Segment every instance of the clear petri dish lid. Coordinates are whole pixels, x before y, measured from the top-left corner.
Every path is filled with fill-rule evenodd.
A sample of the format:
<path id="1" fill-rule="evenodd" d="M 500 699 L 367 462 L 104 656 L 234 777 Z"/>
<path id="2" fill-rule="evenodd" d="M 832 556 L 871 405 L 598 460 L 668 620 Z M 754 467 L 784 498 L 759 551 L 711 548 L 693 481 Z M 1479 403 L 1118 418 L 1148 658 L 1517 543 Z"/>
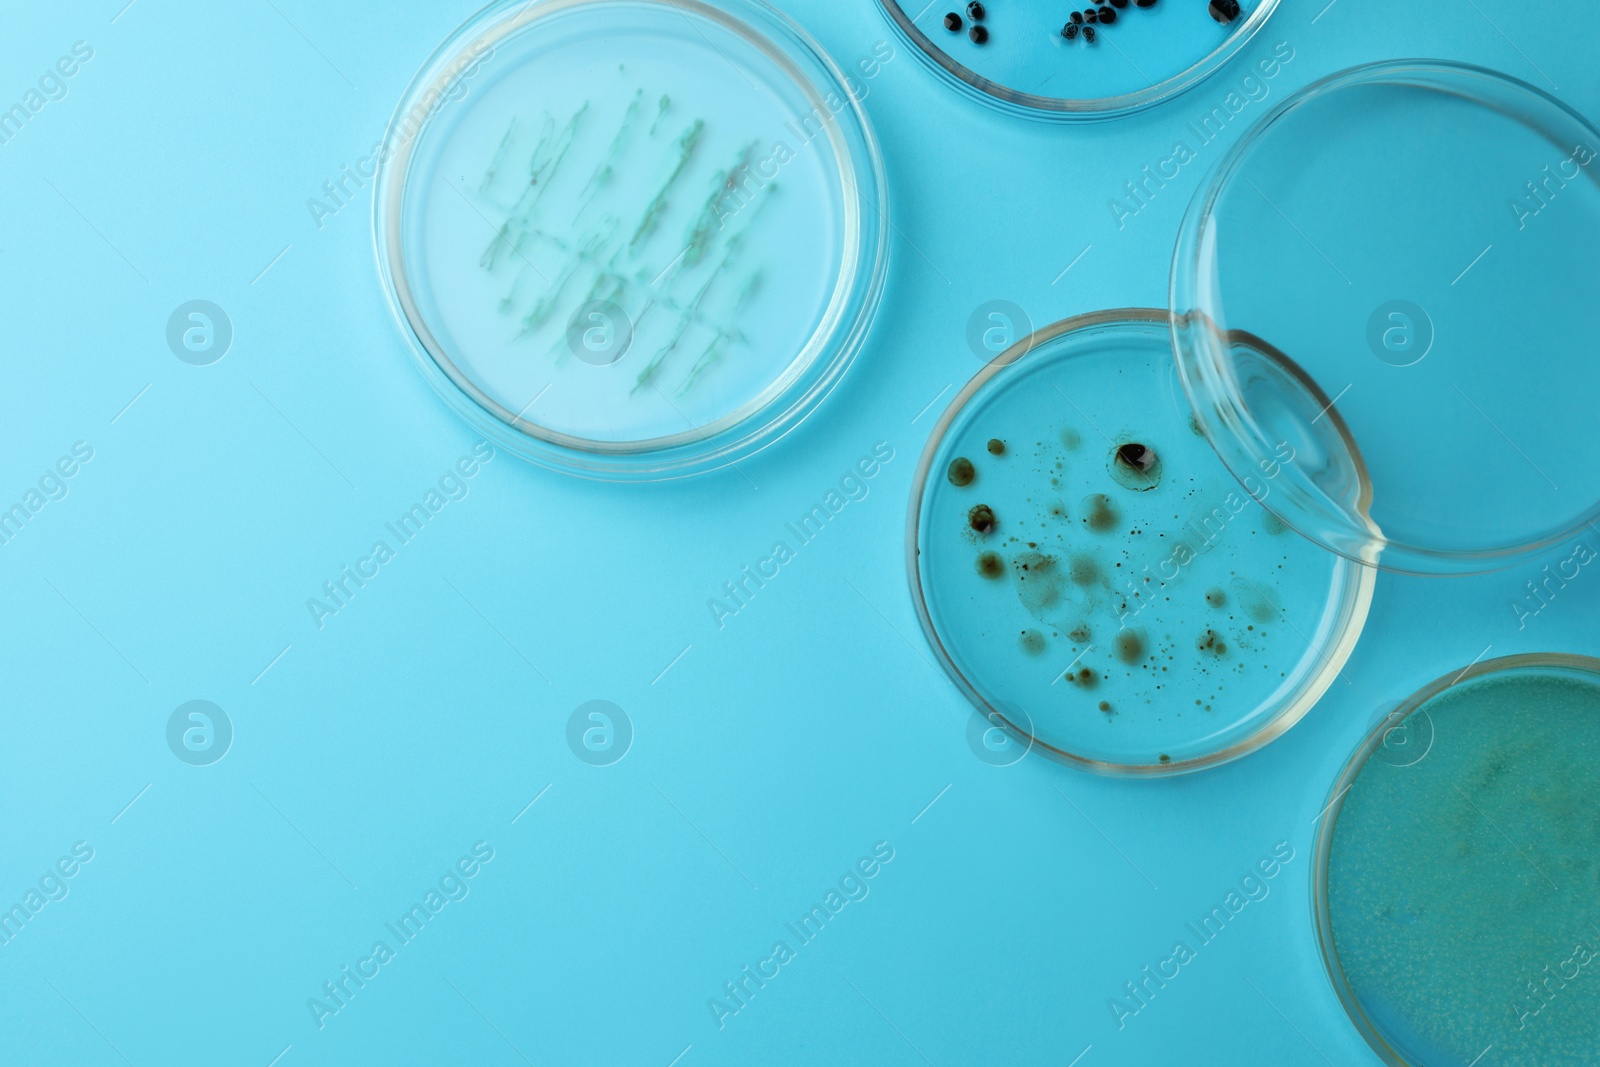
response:
<path id="1" fill-rule="evenodd" d="M 917 469 L 908 520 L 907 560 L 913 599 L 925 635 L 943 669 L 976 709 L 974 750 L 982 756 L 1033 751 L 1101 774 L 1151 776 L 1194 771 L 1243 756 L 1283 733 L 1314 705 L 1345 663 L 1366 618 L 1376 573 L 1292 534 L 1236 483 L 1194 425 L 1171 362 L 1169 320 L 1164 310 L 1127 309 L 1080 316 L 1044 328 L 995 358 L 956 397 L 937 423 Z M 1275 364 L 1280 355 L 1262 349 L 1262 361 Z"/>
<path id="2" fill-rule="evenodd" d="M 1188 210 L 1173 264 L 1171 294 L 1177 367 L 1201 428 L 1236 477 L 1259 476 L 1265 463 L 1283 467 L 1267 508 L 1305 536 L 1347 558 L 1412 573 L 1472 573 L 1509 566 L 1576 533 L 1600 516 L 1600 435 L 1592 432 L 1600 382 L 1593 327 L 1600 286 L 1593 250 L 1600 245 L 1600 130 L 1547 93 L 1492 71 L 1442 62 L 1410 60 L 1354 68 L 1309 86 L 1268 113 L 1221 161 Z M 1307 380 L 1299 383 L 1265 366 L 1239 336 L 1256 336 L 1286 354 Z M 1346 433 L 1358 444 L 1362 463 L 1336 443 Z M 1297 458 L 1282 464 L 1275 455 L 1286 442 Z"/>
<path id="3" fill-rule="evenodd" d="M 1136 112 L 1186 91 L 1216 71 L 1254 36 L 1276 8 L 1278 0 L 1085 0 L 1074 8 L 947 0 L 925 4 L 920 0 L 878 0 L 887 19 L 933 71 L 962 93 L 1009 113 L 1045 120 L 1099 120 Z M 1293 59 L 1293 50 L 1284 45 L 1278 54 L 1261 60 L 1261 75 L 1275 77 L 1279 64 Z"/>
<path id="4" fill-rule="evenodd" d="M 1563 654 L 1529 654 L 1472 664 L 1432 682 L 1378 722 L 1330 789 L 1316 839 L 1314 914 L 1321 953 L 1332 985 L 1355 1026 L 1384 1063 L 1436 1067 L 1501 1064 L 1591 1065 L 1600 1035 L 1600 919 L 1593 892 L 1600 875 L 1600 660 Z"/>
<path id="5" fill-rule="evenodd" d="M 758 0 L 506 0 L 487 7 L 445 41 L 419 73 L 399 106 L 383 145 L 374 216 L 380 266 L 394 309 L 428 379 L 482 432 L 527 459 L 570 473 L 613 479 L 675 477 L 735 462 L 792 429 L 836 383 L 863 340 L 882 288 L 887 248 L 886 187 L 875 139 L 839 69 L 799 27 Z"/>

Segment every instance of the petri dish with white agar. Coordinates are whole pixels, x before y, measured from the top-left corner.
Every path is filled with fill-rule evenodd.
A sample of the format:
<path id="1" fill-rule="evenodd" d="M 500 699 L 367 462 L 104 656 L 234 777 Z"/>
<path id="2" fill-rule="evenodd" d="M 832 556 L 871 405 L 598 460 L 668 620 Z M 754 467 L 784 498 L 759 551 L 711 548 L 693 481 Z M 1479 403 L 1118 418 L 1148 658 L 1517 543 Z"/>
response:
<path id="1" fill-rule="evenodd" d="M 1059 8 L 950 0 L 931 4 L 878 0 L 887 19 L 935 73 L 965 95 L 1014 115 L 1056 121 L 1108 119 L 1137 111 L 1187 91 L 1220 68 L 1260 30 L 1277 6 L 1277 0 L 1107 0 Z M 1260 67 L 1243 73 L 1247 79 L 1274 78 L 1280 65 L 1293 59 L 1293 49 L 1285 43 L 1259 61 Z"/>
<path id="2" fill-rule="evenodd" d="M 1233 147 L 1192 201 L 1176 251 L 1171 296 L 1179 370 L 1203 430 L 1235 473 L 1249 472 L 1285 438 L 1299 450 L 1266 508 L 1333 552 L 1391 570 L 1430 574 L 1483 572 L 1515 564 L 1570 538 L 1600 517 L 1600 436 L 1592 432 L 1600 385 L 1592 318 L 1600 293 L 1593 251 L 1600 243 L 1600 129 L 1535 87 L 1480 68 L 1410 59 L 1361 67 L 1328 77 L 1287 99 Z M 1344 421 L 1367 463 L 1364 479 L 1327 448 L 1325 409 L 1251 374 L 1225 339 L 1239 329 L 1265 338 L 1302 368 Z"/>
<path id="3" fill-rule="evenodd" d="M 1296 536 L 1259 504 L 1276 493 L 1277 467 L 1266 466 L 1241 483 L 1222 465 L 1194 423 L 1172 366 L 1169 316 L 1161 310 L 1122 310 L 1082 316 L 1045 328 L 994 359 L 960 392 L 936 425 L 916 471 L 908 527 L 908 572 L 921 625 L 944 669 L 982 716 L 1034 749 L 1083 768 L 1107 774 L 1152 775 L 1196 770 L 1242 756 L 1284 732 L 1316 702 L 1345 662 L 1366 619 L 1375 573 Z M 1237 339 L 1288 381 L 1299 381 L 1284 357 L 1246 336 Z"/>
<path id="4" fill-rule="evenodd" d="M 881 293 L 887 251 L 886 186 L 874 136 L 838 68 L 798 26 L 759 0 L 509 0 L 486 8 L 443 43 L 408 89 L 385 140 L 374 214 L 380 266 L 398 318 L 429 381 L 481 432 L 515 453 L 554 469 L 604 479 L 651 479 L 686 475 L 736 462 L 793 429 L 835 384 L 859 348 Z"/>
<path id="5" fill-rule="evenodd" d="M 1355 1025 L 1384 1063 L 1422 1067 L 1463 1067 L 1493 1063 L 1569 1067 L 1593 1064 L 1600 1044 L 1600 748 L 1600 659 L 1559 654 L 1517 655 L 1472 665 L 1427 685 L 1376 726 L 1336 781 L 1320 825 L 1315 864 L 1315 912 L 1322 954 L 1335 989 Z"/>

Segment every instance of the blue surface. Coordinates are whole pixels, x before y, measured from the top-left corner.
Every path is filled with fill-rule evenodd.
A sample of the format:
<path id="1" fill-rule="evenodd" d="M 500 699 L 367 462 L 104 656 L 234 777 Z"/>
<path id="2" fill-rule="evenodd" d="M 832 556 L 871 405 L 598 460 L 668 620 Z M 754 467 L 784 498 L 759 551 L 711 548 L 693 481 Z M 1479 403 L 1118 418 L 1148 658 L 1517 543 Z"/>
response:
<path id="1" fill-rule="evenodd" d="M 887 157 L 897 236 L 886 304 L 860 363 L 809 424 L 738 471 L 662 487 L 603 487 L 545 474 L 502 455 L 486 465 L 320 629 L 305 605 L 472 451 L 474 439 L 411 367 L 378 286 L 364 199 L 315 220 L 306 201 L 369 153 L 416 65 L 474 6 L 465 2 L 353 7 L 278 0 L 228 4 L 112 0 L 15 7 L 0 16 L 0 106 L 9 107 L 80 40 L 94 53 L 0 150 L 0 287 L 8 317 L 0 421 L 0 507 L 10 507 L 81 440 L 93 457 L 40 489 L 39 509 L 0 549 L 6 696 L 0 770 L 0 905 L 40 903 L 0 949 L 0 1062 L 24 1064 L 612 1063 L 667 1064 L 1356 1064 L 1373 1062 L 1323 978 L 1309 919 L 1309 842 L 1329 781 L 1374 717 L 1424 683 L 1483 654 L 1593 648 L 1595 576 L 1582 567 L 1537 614 L 1515 608 L 1539 565 L 1469 581 L 1381 578 L 1366 635 L 1331 695 L 1286 737 L 1239 763 L 1179 781 L 1099 781 L 1035 759 L 996 769 L 966 747 L 967 708 L 929 662 L 908 603 L 902 547 L 908 481 L 936 407 L 978 367 L 963 338 L 971 311 L 990 298 L 1017 301 L 1039 323 L 1091 309 L 1163 303 L 1170 249 L 1185 202 L 1220 143 L 1120 227 L 1106 203 L 1280 40 L 1294 48 L 1269 99 L 1357 61 L 1422 53 L 1492 65 L 1545 86 L 1591 116 L 1600 103 L 1594 12 L 1573 0 L 1523 10 L 1444 1 L 1288 3 L 1237 61 L 1187 97 L 1118 124 L 1069 129 L 1001 118 L 955 95 L 897 45 L 866 97 Z M 719 628 L 707 604 L 880 443 L 894 454 L 853 500 Z M 785 4 L 847 65 L 892 35 L 870 3 Z M 233 323 L 231 350 L 209 367 L 179 361 L 165 340 L 172 310 L 196 297 L 220 304 Z M 581 762 L 565 740 L 573 709 L 601 698 L 626 710 L 632 749 L 610 767 Z M 194 767 L 168 749 L 168 717 L 195 698 L 224 708 L 235 733 L 224 759 Z M 1294 856 L 1209 945 L 1186 931 L 1276 849 Z M 1108 1004 L 1184 939 L 1195 953 L 1136 1015 Z M 793 953 L 735 1015 L 707 1007 L 782 939 Z M 377 969 L 320 1028 L 308 1002 L 346 966 Z M 787 928 L 842 882 L 851 900 L 806 944 Z M 440 909 L 407 944 L 386 929 L 440 884 Z M 93 858 L 41 884 L 80 841 Z M 380 939 L 394 958 L 363 965 Z M 1252 102 L 1224 137 L 1266 108 Z"/>

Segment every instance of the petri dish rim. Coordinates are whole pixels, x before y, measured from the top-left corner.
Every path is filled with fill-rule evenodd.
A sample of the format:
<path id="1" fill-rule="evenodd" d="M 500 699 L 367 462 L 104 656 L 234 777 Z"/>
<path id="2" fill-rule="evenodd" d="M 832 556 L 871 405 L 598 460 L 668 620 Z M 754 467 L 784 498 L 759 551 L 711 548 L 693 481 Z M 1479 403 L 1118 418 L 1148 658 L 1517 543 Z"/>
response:
<path id="1" fill-rule="evenodd" d="M 1238 29 L 1209 54 L 1181 72 L 1141 90 L 1100 98 L 1058 98 L 1022 92 L 988 79 L 950 57 L 909 18 L 897 0 L 878 0 L 879 8 L 903 39 L 910 43 L 925 65 L 947 80 L 968 97 L 1014 115 L 1046 121 L 1100 121 L 1135 113 L 1187 92 L 1211 76 L 1253 39 L 1275 10 L 1280 0 L 1264 0 L 1246 17 Z"/>
<path id="2" fill-rule="evenodd" d="M 1571 653 L 1521 653 L 1470 664 L 1467 668 L 1442 675 L 1417 691 L 1374 725 L 1345 762 L 1330 790 L 1318 829 L 1313 852 L 1311 905 L 1313 925 L 1326 976 L 1350 1021 L 1372 1049 L 1389 1067 L 1421 1067 L 1392 1047 L 1364 1011 L 1347 982 L 1334 941 L 1328 896 L 1328 878 L 1333 836 L 1345 796 L 1387 734 L 1388 730 L 1442 693 L 1485 676 L 1530 668 L 1552 668 L 1586 672 L 1600 684 L 1600 658 Z"/>
<path id="3" fill-rule="evenodd" d="M 875 131 L 858 98 L 847 90 L 843 71 L 802 26 L 763 0 L 494 0 L 457 27 L 427 58 L 402 94 L 385 132 L 373 197 L 373 240 L 382 284 L 413 359 L 436 390 L 467 421 L 525 459 L 556 470 L 599 479 L 656 480 L 686 476 L 735 463 L 786 435 L 824 399 L 852 364 L 872 325 L 887 277 L 890 232 L 887 177 Z M 522 417 L 487 394 L 457 363 L 429 325 L 413 289 L 404 243 L 406 195 L 416 149 L 436 116 L 445 109 L 452 83 L 481 53 L 546 18 L 583 7 L 659 6 L 702 17 L 745 39 L 798 88 L 825 123 L 842 205 L 841 259 L 827 305 L 806 343 L 762 393 L 708 424 L 672 435 L 628 441 L 605 441 L 549 429 Z M 397 136 L 419 107 L 425 115 L 408 134 Z M 803 71 L 797 56 L 827 80 L 822 85 Z M 830 95 L 845 105 L 836 111 L 827 104 Z"/>
<path id="4" fill-rule="evenodd" d="M 1256 731 L 1223 748 L 1203 756 L 1162 763 L 1121 763 L 1080 755 L 1036 737 L 991 703 L 956 664 L 934 624 L 920 573 L 920 519 L 934 460 L 946 435 L 969 401 L 1000 373 L 1049 342 L 1077 331 L 1124 325 L 1170 325 L 1171 315 L 1163 309 L 1126 308 L 1083 313 L 1042 327 L 987 362 L 956 395 L 934 423 L 912 476 L 905 535 L 907 577 L 918 624 L 943 671 L 977 713 L 1029 750 L 1036 749 L 1054 761 L 1102 776 L 1152 778 L 1187 774 L 1228 763 L 1260 749 L 1293 727 L 1324 695 L 1354 649 L 1366 622 L 1377 575 L 1371 567 L 1356 564 L 1348 568 L 1335 638 L 1322 647 L 1320 667 L 1295 696 Z M 1248 334 L 1235 333 L 1236 340 L 1256 346 L 1320 394 L 1287 356 Z M 1341 421 L 1334 424 L 1359 463 L 1359 454 Z"/>
<path id="5" fill-rule="evenodd" d="M 1332 73 L 1297 90 L 1274 107 L 1231 146 L 1196 191 L 1185 214 L 1174 250 L 1169 283 L 1169 306 L 1173 314 L 1173 347 L 1180 381 L 1203 432 L 1230 471 L 1264 458 L 1267 435 L 1227 386 L 1229 362 L 1217 338 L 1221 333 L 1199 293 L 1217 291 L 1214 263 L 1209 262 L 1204 235 L 1209 234 L 1219 198 L 1262 140 L 1294 111 L 1328 94 L 1361 84 L 1406 83 L 1406 77 L 1488 81 L 1530 97 L 1590 130 L 1600 144 L 1600 128 L 1566 103 L 1522 79 L 1478 65 L 1440 59 L 1408 58 L 1366 63 Z M 1600 500 L 1566 527 L 1525 542 L 1467 551 L 1431 548 L 1386 538 L 1368 513 L 1372 499 L 1370 480 L 1365 480 L 1353 515 L 1341 514 L 1333 529 L 1319 529 L 1303 515 L 1264 503 L 1277 518 L 1321 546 L 1349 560 L 1391 572 L 1422 575 L 1486 573 L 1511 567 L 1569 539 L 1600 520 Z M 1315 497 L 1298 467 L 1287 467 L 1289 484 L 1297 491 L 1280 495 L 1278 500 Z M 1214 407 L 1238 423 L 1243 433 L 1225 433 L 1206 412 Z M 1499 112 L 1492 100 L 1459 89 L 1453 94 Z"/>

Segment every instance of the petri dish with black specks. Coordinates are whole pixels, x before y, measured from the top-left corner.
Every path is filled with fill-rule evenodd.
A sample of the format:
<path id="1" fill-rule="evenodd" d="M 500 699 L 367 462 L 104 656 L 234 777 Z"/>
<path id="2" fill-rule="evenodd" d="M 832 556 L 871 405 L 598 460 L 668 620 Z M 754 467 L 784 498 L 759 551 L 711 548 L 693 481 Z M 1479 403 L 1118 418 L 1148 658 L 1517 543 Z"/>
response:
<path id="1" fill-rule="evenodd" d="M 396 316 L 427 379 L 461 415 L 507 450 L 552 469 L 605 480 L 647 480 L 693 474 L 737 462 L 793 430 L 834 387 L 859 349 L 882 291 L 887 255 L 886 184 L 874 134 L 843 73 L 798 24 L 760 0 L 500 0 L 477 14 L 444 42 L 416 76 L 395 113 L 383 145 L 375 209 L 379 264 Z"/>
<path id="2" fill-rule="evenodd" d="M 1600 660 L 1563 654 L 1529 654 L 1476 663 L 1435 680 L 1377 723 L 1335 780 L 1320 822 L 1314 869 L 1315 915 L 1322 956 L 1333 986 L 1356 1027 L 1384 1063 L 1422 1067 L 1483 1067 L 1488 1064 L 1588 1067 L 1600 1044 Z"/>
<path id="3" fill-rule="evenodd" d="M 1421 574 L 1479 573 L 1509 567 L 1570 544 L 1600 517 L 1600 435 L 1593 432 L 1600 387 L 1593 309 L 1600 304 L 1600 272 L 1593 268 L 1600 235 L 1600 127 L 1539 88 L 1486 69 L 1436 61 L 1403 60 L 1356 67 L 1316 82 L 1276 105 L 1221 158 L 1192 201 L 1176 250 L 1171 289 L 1178 366 L 1201 427 L 1236 474 L 1253 472 L 1285 438 L 1299 450 L 1267 507 L 1296 530 L 1332 551 L 1388 570 Z M 1327 400 L 1314 405 L 1253 366 L 1251 353 L 1228 340 L 1240 331 L 1259 336 L 1289 355 Z M 1365 469 L 1355 470 L 1325 445 L 1335 413 L 1359 446 Z"/>
<path id="4" fill-rule="evenodd" d="M 944 411 L 918 464 L 908 523 L 908 568 L 915 606 L 926 636 L 947 674 L 981 714 L 1054 758 L 1105 774 L 1162 775 L 1189 772 L 1242 756 L 1284 732 L 1316 702 L 1346 661 L 1367 616 L 1375 572 L 1328 552 L 1277 523 L 1259 502 L 1276 491 L 1272 471 L 1239 481 L 1194 427 L 1173 366 L 1168 313 L 1135 309 L 1085 315 L 1044 328 L 986 365 Z M 1293 367 L 1282 354 L 1263 346 L 1258 356 L 1293 381 Z M 1006 442 L 999 456 L 986 447 L 991 439 Z"/>
<path id="5" fill-rule="evenodd" d="M 1032 4 L 988 5 L 981 22 L 965 27 L 948 19 L 960 6 L 877 0 L 887 20 L 930 70 L 959 93 L 1009 114 L 1050 121 L 1103 120 L 1136 112 L 1186 92 L 1216 72 L 1257 35 L 1275 10 L 1278 0 L 1242 0 L 1235 6 L 1212 10 L 1204 0 L 1145 0 L 1135 3 L 1089 5 L 1079 10 Z M 1173 177 L 1242 112 L 1257 107 L 1273 93 L 1272 83 L 1297 55 L 1290 42 L 1280 41 L 1255 53 L 1195 121 L 1193 130 L 1186 128 L 1180 144 L 1135 178 L 1153 192 Z"/>

